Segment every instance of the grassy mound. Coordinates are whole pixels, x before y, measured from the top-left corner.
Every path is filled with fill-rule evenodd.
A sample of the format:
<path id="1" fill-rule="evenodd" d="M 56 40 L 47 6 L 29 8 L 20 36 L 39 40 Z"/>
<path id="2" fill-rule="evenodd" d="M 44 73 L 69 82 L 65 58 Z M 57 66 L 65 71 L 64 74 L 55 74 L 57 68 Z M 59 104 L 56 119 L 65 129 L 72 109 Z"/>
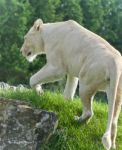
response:
<path id="1" fill-rule="evenodd" d="M 50 140 L 48 144 L 47 143 L 43 149 L 44 150 L 104 150 L 101 140 L 102 136 L 105 131 L 106 126 L 107 122 L 107 114 L 108 110 L 107 108 L 107 104 L 99 102 L 94 101 L 94 116 L 91 121 L 87 124 L 78 124 L 78 123 L 74 121 L 74 116 L 77 115 L 81 115 L 82 111 L 82 108 L 80 100 L 78 98 L 71 102 L 69 101 L 64 100 L 64 98 L 58 93 L 53 93 L 47 92 L 41 96 L 38 96 L 37 94 L 30 90 L 22 92 L 18 91 L 14 92 L 10 91 L 0 91 L 0 96 L 3 97 L 26 101 L 31 102 L 33 106 L 50 111 L 52 111 L 56 113 L 59 119 L 59 123 L 58 128 Z M 122 150 L 122 112 L 119 118 L 118 128 L 117 145 L 117 150 Z"/>

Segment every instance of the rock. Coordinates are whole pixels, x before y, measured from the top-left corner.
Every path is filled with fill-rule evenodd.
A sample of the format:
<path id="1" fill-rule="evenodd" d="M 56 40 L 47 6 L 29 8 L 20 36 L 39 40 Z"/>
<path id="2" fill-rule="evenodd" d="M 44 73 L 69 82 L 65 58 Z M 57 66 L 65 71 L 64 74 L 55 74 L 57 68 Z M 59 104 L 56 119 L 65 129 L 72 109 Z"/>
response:
<path id="1" fill-rule="evenodd" d="M 25 88 L 22 84 L 18 84 L 20 85 L 17 85 L 16 89 L 21 91 L 25 90 Z"/>
<path id="2" fill-rule="evenodd" d="M 54 112 L 49 112 L 42 110 L 38 109 L 34 109 L 31 105 L 25 102 L 12 100 L 8 100 L 3 98 L 0 98 L 0 150 L 40 150 L 43 148 L 43 144 L 45 144 L 54 132 L 56 128 L 58 123 L 57 117 Z"/>
<path id="3" fill-rule="evenodd" d="M 17 91 L 17 90 L 22 91 L 28 90 L 27 86 L 25 86 L 21 84 L 20 84 L 16 86 L 10 85 L 4 82 L 0 82 L 0 89 L 4 90 L 8 90 Z"/>
<path id="4" fill-rule="evenodd" d="M 4 90 L 9 89 L 10 86 L 6 83 L 2 82 L 0 82 L 0 89 L 6 89 Z"/>

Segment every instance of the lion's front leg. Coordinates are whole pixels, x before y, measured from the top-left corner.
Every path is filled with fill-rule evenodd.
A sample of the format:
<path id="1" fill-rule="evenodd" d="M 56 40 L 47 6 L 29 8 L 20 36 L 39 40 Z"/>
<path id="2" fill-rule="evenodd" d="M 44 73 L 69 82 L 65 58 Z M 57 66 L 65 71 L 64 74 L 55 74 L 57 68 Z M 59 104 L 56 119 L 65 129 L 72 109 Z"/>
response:
<path id="1" fill-rule="evenodd" d="M 42 95 L 44 92 L 41 85 L 39 84 L 38 84 L 34 87 L 33 88 L 36 92 L 38 95 Z"/>
<path id="2" fill-rule="evenodd" d="M 68 75 L 67 74 L 67 79 L 65 88 L 64 92 L 64 96 L 67 100 L 68 99 L 72 100 L 74 96 L 77 86 L 78 82 L 78 78 Z"/>
<path id="3" fill-rule="evenodd" d="M 56 81 L 60 79 L 64 74 L 63 70 L 61 68 L 48 64 L 47 63 L 44 67 L 30 78 L 30 86 L 34 89 L 35 89 L 38 94 L 43 91 L 41 87 L 41 85 L 46 83 Z"/>

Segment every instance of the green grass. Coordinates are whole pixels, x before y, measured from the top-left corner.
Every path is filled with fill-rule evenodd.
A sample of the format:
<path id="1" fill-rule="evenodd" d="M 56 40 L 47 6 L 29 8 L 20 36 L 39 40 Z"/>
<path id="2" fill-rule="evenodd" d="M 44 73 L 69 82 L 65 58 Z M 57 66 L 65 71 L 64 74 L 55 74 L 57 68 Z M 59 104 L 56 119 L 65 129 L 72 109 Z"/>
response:
<path id="1" fill-rule="evenodd" d="M 59 120 L 59 124 L 57 130 L 49 141 L 44 148 L 44 150 L 104 150 L 103 146 L 101 142 L 102 135 L 104 134 L 106 126 L 107 120 L 107 104 L 99 102 L 94 101 L 94 116 L 91 121 L 87 124 L 79 124 L 73 120 L 75 115 L 80 115 L 82 112 L 82 108 L 80 100 L 78 98 L 71 102 L 64 99 L 62 95 L 58 93 L 54 93 L 46 92 L 42 96 L 38 96 L 37 94 L 30 90 L 27 91 L 21 92 L 20 91 L 16 92 L 8 91 L 0 91 L 0 96 L 3 97 L 26 101 L 30 102 L 34 106 L 41 109 L 45 109 L 46 110 L 55 112 L 57 115 Z M 122 150 L 122 114 L 121 112 L 119 119 L 118 127 L 117 146 L 117 150 Z"/>

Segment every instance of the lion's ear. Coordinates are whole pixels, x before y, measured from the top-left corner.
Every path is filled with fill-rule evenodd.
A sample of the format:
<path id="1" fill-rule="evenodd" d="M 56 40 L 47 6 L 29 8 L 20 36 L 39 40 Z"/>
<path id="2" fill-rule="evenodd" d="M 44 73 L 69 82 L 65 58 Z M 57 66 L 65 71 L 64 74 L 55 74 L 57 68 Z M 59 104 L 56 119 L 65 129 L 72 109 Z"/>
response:
<path id="1" fill-rule="evenodd" d="M 41 19 L 37 19 L 34 23 L 34 28 L 35 30 L 40 31 L 41 28 L 43 24 L 43 21 Z"/>

